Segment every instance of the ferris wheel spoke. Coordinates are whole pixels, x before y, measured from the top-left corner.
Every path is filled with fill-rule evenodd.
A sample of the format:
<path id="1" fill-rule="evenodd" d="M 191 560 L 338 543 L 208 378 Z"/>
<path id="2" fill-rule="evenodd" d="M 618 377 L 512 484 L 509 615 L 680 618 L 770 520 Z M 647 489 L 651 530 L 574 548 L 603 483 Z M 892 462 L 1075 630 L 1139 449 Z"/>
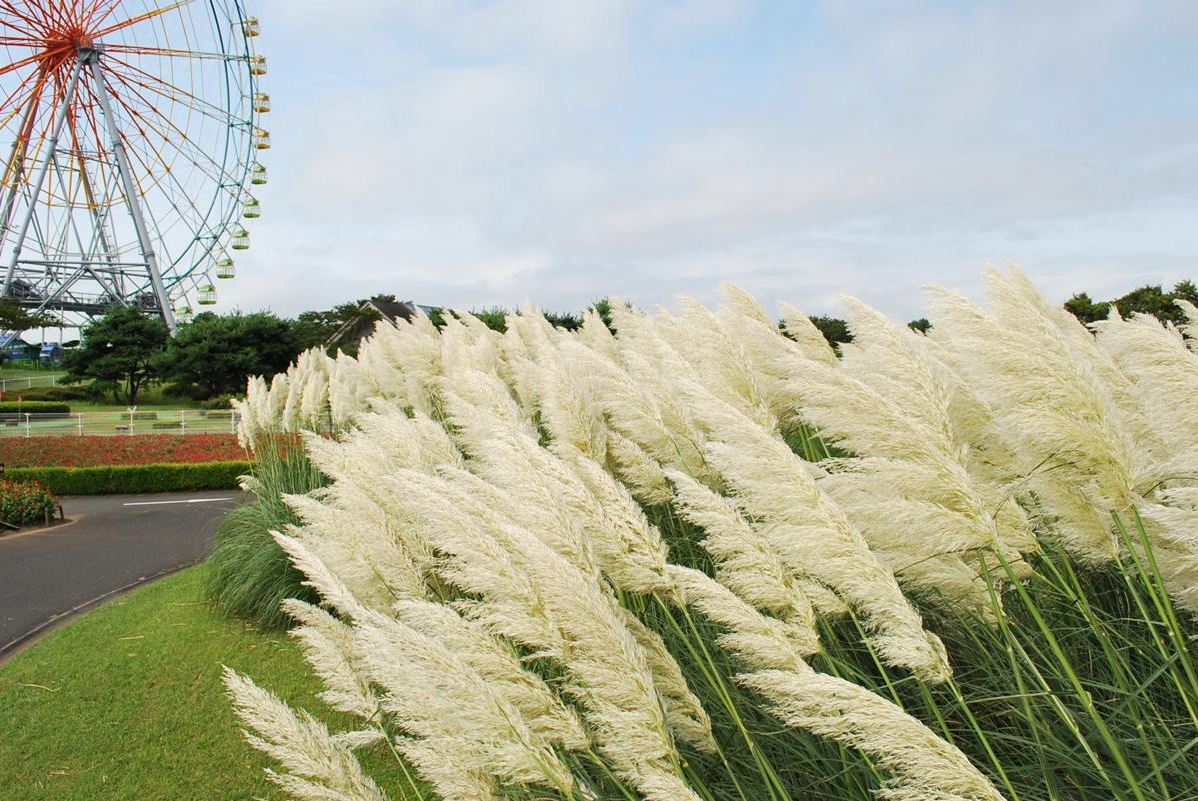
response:
<path id="1" fill-rule="evenodd" d="M 145 21 L 155 18 L 192 3 L 195 0 L 180 0 L 177 2 L 171 3 L 134 16 L 96 31 L 95 36 L 100 37 L 119 31 Z"/>
<path id="2" fill-rule="evenodd" d="M 29 28 L 21 28 L 8 22 L 6 24 L 14 29 L 21 30 L 28 33 L 32 36 L 38 36 L 39 23 L 45 19 L 44 10 L 37 2 L 19 3 L 8 0 L 4 0 L 2 7 L 12 15 L 26 24 Z M 30 14 L 28 6 L 33 6 L 44 13 L 41 19 Z"/>
<path id="3" fill-rule="evenodd" d="M 73 22 L 83 19 L 79 15 L 81 8 L 79 3 L 74 0 L 68 0 L 68 2 L 45 2 L 41 0 L 28 0 L 28 4 L 36 9 L 58 29 L 68 28 Z M 75 10 L 76 14 L 73 16 L 68 13 L 68 8 Z"/>
<path id="4" fill-rule="evenodd" d="M 121 70 L 114 70 L 110 73 L 127 86 L 131 84 L 153 93 L 168 101 L 185 103 L 212 118 L 226 123 L 238 121 L 227 109 L 219 107 L 165 80 L 126 61 L 116 58 L 111 58 L 112 61 L 138 76 L 123 74 Z M 146 99 L 148 105 L 154 105 Z"/>
<path id="5" fill-rule="evenodd" d="M 13 2 L 1 2 L 0 9 L 5 10 L 17 17 L 31 27 L 16 24 L 13 19 L 7 16 L 0 16 L 0 25 L 14 31 L 25 34 L 32 39 L 38 36 L 30 21 L 21 16 L 14 7 Z"/>
<path id="6" fill-rule="evenodd" d="M 178 190 L 178 194 L 182 196 L 195 214 L 197 219 L 203 219 L 204 215 L 196 205 L 191 191 L 181 183 L 175 170 L 167 169 L 164 174 L 166 180 Z M 146 138 L 143 142 L 152 149 L 159 164 L 166 164 L 171 163 L 165 155 Z M 140 162 L 148 171 L 149 167 L 140 150 L 129 147 L 127 142 L 127 148 L 133 151 Z M 161 195 L 169 197 L 169 194 L 163 186 L 159 185 Z M 172 204 L 178 209 L 178 205 L 172 200 Z M 206 177 L 210 177 L 205 171 Z"/>
<path id="7" fill-rule="evenodd" d="M 114 52 L 118 53 L 171 58 L 194 59 L 205 59 L 226 62 L 233 60 L 244 60 L 239 56 L 231 56 L 225 53 L 194 50 L 115 44 L 106 47 L 106 52 Z"/>
<path id="8" fill-rule="evenodd" d="M 40 54 L 34 54 L 0 67 L 0 76 L 29 65 L 37 64 L 42 58 Z"/>
<path id="9" fill-rule="evenodd" d="M 97 26 L 103 24 L 120 7 L 122 0 L 97 0 L 93 5 L 92 13 L 89 19 L 92 26 Z"/>
<path id="10" fill-rule="evenodd" d="M 160 115 L 151 118 L 145 116 L 141 118 L 152 130 L 165 140 L 177 142 L 177 149 L 181 151 L 185 145 L 189 150 L 189 160 L 196 166 L 202 170 L 211 178 L 227 182 L 228 177 L 224 167 L 213 159 L 206 149 L 198 146 L 188 136 L 185 130 L 180 127 L 172 120 Z M 202 166 L 205 162 L 215 168 L 215 172 L 209 172 Z M 117 81 L 123 81 L 123 77 L 118 74 L 114 76 Z M 122 98 L 119 102 L 124 106 L 125 102 Z M 159 121 L 164 126 L 160 128 Z M 148 143 L 148 139 L 142 139 Z"/>
<path id="11" fill-rule="evenodd" d="M 0 119 L 0 129 L 6 129 L 15 118 L 22 113 L 30 113 L 30 103 L 40 98 L 41 91 L 45 83 L 45 75 L 40 73 L 30 73 L 0 104 L 0 108 L 10 109 Z M 17 137 L 28 137 L 31 122 L 25 122 Z M 35 84 L 26 97 L 22 92 L 29 85 L 31 81 Z"/>

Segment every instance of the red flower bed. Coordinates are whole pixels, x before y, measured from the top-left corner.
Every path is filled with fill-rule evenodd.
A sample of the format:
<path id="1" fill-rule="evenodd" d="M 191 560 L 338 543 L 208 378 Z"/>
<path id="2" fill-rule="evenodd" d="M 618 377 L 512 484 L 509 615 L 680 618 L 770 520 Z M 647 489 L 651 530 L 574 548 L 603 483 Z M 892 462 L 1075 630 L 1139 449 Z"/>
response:
<path id="1" fill-rule="evenodd" d="M 196 463 L 226 461 L 244 461 L 250 458 L 238 443 L 235 434 L 221 434 L 184 435 L 164 434 L 125 436 L 52 436 L 21 438 L 0 438 L 0 462 L 9 467 L 127 465 L 166 463 Z"/>
<path id="2" fill-rule="evenodd" d="M 57 506 L 57 499 L 38 481 L 16 482 L 0 479 L 0 519 L 12 526 L 19 526 L 42 522 L 52 515 Z"/>

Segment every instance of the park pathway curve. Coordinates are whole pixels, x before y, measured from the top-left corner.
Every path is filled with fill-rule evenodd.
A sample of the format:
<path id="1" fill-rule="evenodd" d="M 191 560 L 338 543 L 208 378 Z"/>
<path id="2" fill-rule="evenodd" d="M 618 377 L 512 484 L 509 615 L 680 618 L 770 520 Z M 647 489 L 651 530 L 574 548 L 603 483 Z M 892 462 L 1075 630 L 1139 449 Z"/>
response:
<path id="1" fill-rule="evenodd" d="M 0 536 L 0 661 L 34 637 L 74 614 L 130 587 L 205 558 L 212 549 L 218 522 L 229 509 L 246 499 L 243 492 L 227 491 L 61 498 L 68 524 Z"/>

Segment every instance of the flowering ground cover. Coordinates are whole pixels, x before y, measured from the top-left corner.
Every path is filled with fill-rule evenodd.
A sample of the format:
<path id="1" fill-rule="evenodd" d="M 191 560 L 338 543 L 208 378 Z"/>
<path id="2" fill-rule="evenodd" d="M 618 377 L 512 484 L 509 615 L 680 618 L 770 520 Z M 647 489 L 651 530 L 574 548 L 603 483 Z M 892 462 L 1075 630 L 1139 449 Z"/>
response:
<path id="1" fill-rule="evenodd" d="M 51 466 L 80 467 L 102 465 L 135 465 L 169 463 L 196 463 L 245 460 L 248 456 L 233 434 L 165 434 L 126 436 L 39 437 L 0 439 L 0 462 L 9 467 L 30 467 Z"/>
<path id="2" fill-rule="evenodd" d="M 12 526 L 19 526 L 40 523 L 53 513 L 57 505 L 57 500 L 43 485 L 36 481 L 20 482 L 0 480 L 0 520 Z"/>

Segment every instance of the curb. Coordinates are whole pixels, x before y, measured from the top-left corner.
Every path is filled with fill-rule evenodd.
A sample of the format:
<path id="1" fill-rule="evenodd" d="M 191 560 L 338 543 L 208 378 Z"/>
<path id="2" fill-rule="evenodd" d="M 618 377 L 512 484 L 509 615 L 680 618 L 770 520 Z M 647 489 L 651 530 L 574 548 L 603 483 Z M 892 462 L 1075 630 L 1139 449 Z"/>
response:
<path id="1" fill-rule="evenodd" d="M 5 644 L 0 645 L 0 665 L 64 624 L 105 602 L 139 587 L 196 565 L 204 560 L 200 559 L 192 562 L 168 568 L 150 576 L 141 577 L 135 581 L 86 601 L 64 612 L 57 614 Z"/>

